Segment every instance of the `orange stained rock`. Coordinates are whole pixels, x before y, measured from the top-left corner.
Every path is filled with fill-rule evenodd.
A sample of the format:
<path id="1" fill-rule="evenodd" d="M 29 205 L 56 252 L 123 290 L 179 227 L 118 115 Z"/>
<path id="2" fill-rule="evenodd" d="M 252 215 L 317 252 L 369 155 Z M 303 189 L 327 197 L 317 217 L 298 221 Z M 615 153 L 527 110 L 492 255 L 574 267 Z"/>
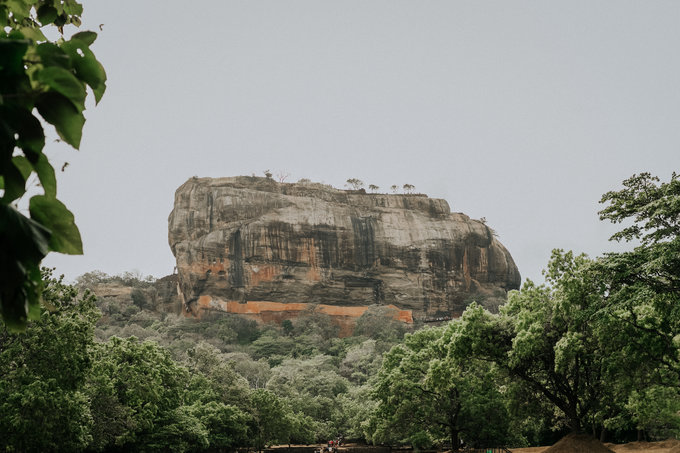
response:
<path id="1" fill-rule="evenodd" d="M 413 319 L 412 312 L 411 310 L 399 310 L 391 304 L 390 307 L 393 307 L 398 310 L 396 314 L 393 318 L 393 319 L 406 323 L 413 323 Z"/>
<path id="2" fill-rule="evenodd" d="M 321 281 L 321 275 L 318 267 L 316 255 L 316 247 L 314 238 L 309 238 L 307 241 L 306 247 L 302 248 L 302 252 L 301 261 L 306 262 L 310 265 L 309 269 L 307 273 L 307 281 Z"/>
<path id="3" fill-rule="evenodd" d="M 236 301 L 227 301 L 226 304 L 226 311 L 230 313 L 247 314 L 260 314 L 264 312 L 291 311 L 301 311 L 308 307 L 308 304 L 300 303 L 282 303 L 262 301 L 249 301 L 245 303 L 240 303 Z"/>
<path id="4" fill-rule="evenodd" d="M 280 266 L 276 265 L 262 265 L 258 266 L 252 266 L 250 276 L 250 286 L 257 286 L 261 282 L 269 282 L 273 281 L 276 276 L 280 275 L 281 271 Z"/>
<path id="5" fill-rule="evenodd" d="M 212 263 L 208 262 L 207 260 L 203 261 L 204 260 L 193 262 L 189 267 L 189 271 L 194 274 L 199 275 L 205 274 L 209 271 L 214 274 L 218 273 L 225 270 L 229 265 L 229 259 L 223 259 L 222 261 L 216 260 Z"/>
<path id="6" fill-rule="evenodd" d="M 305 242 L 304 246 L 300 247 L 298 261 L 300 262 L 307 263 L 311 265 L 315 265 L 315 259 L 316 251 L 314 247 L 314 238 L 307 238 L 303 241 Z"/>
<path id="7" fill-rule="evenodd" d="M 319 267 L 313 266 L 311 267 L 310 267 L 306 275 L 308 281 L 321 281 L 321 275 L 318 268 Z"/>
<path id="8" fill-rule="evenodd" d="M 243 303 L 236 301 L 223 301 L 214 299 L 208 295 L 204 295 L 199 297 L 197 304 L 199 308 L 206 309 L 216 309 L 230 313 L 250 315 L 260 315 L 270 312 L 300 312 L 309 308 L 311 305 L 307 303 L 285 303 L 266 301 L 250 301 Z M 335 317 L 359 318 L 369 308 L 366 306 L 340 306 L 320 304 L 315 307 L 320 312 Z M 393 319 L 407 323 L 412 323 L 413 319 L 411 310 L 400 310 L 392 304 L 387 307 L 394 310 Z"/>

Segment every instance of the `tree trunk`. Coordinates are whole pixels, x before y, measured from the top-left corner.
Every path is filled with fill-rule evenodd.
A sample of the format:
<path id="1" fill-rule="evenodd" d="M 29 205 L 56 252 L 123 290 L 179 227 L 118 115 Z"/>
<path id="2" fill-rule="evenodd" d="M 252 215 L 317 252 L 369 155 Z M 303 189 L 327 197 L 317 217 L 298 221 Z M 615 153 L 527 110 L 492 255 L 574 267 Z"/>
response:
<path id="1" fill-rule="evenodd" d="M 569 426 L 572 432 L 574 433 L 578 433 L 582 431 L 581 428 L 580 420 L 575 416 L 570 416 L 569 419 Z"/>
<path id="2" fill-rule="evenodd" d="M 451 450 L 454 451 L 459 451 L 460 442 L 459 441 L 459 434 L 458 430 L 451 429 Z"/>
<path id="3" fill-rule="evenodd" d="M 607 431 L 605 427 L 602 427 L 602 429 L 600 433 L 600 442 L 604 443 L 606 441 Z"/>
<path id="4" fill-rule="evenodd" d="M 457 401 L 453 405 L 453 411 L 449 413 L 449 428 L 451 436 L 451 451 L 459 451 L 459 434 L 458 423 L 457 423 L 460 410 L 460 403 L 457 402 L 458 396 L 459 395 L 458 390 L 454 388 L 450 391 L 451 393 L 451 401 Z"/>

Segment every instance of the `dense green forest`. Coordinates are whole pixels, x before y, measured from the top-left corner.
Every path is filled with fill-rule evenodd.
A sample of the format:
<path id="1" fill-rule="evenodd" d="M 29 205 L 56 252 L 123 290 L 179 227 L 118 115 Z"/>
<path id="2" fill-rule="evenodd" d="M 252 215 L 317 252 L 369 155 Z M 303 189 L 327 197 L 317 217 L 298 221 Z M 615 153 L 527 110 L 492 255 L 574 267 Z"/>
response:
<path id="1" fill-rule="evenodd" d="M 272 443 L 313 443 L 341 436 L 373 444 L 409 444 L 417 448 L 458 446 L 531 445 L 551 443 L 567 432 L 587 432 L 605 439 L 660 438 L 680 435 L 680 182 L 675 176 L 666 184 L 645 173 L 626 180 L 622 190 L 604 194 L 602 219 L 628 223 L 613 239 L 636 240 L 638 244 L 628 252 L 607 254 L 596 259 L 555 249 L 545 272 L 545 285 L 526 281 L 521 290 L 512 292 L 499 313 L 491 313 L 472 303 L 460 318 L 436 327 L 413 326 L 412 331 L 372 309 L 359 319 L 353 337 L 339 338 L 329 317 L 312 311 L 281 325 L 262 325 L 228 313 L 200 320 L 148 310 L 142 289 L 152 281 L 130 275 L 111 277 L 101 273 L 85 274 L 72 287 L 45 270 L 42 313 L 22 334 L 0 330 L 0 443 L 3 451 L 83 450 L 92 451 L 224 451 L 242 447 L 261 448 Z M 86 287 L 114 280 L 140 289 L 127 305 L 97 299 Z"/>
<path id="2" fill-rule="evenodd" d="M 4 450 L 34 451 L 54 448 L 104 450 L 217 450 L 243 446 L 259 448 L 273 442 L 307 443 L 335 438 L 340 432 L 349 438 L 371 439 L 370 416 L 374 409 L 369 382 L 379 371 L 383 354 L 402 339 L 405 332 L 404 324 L 385 320 L 375 313 L 359 320 L 356 336 L 340 339 L 328 316 L 312 313 L 280 326 L 258 326 L 255 322 L 232 314 L 200 320 L 146 310 L 143 299 L 135 296 L 132 304 L 121 306 L 98 300 L 83 287 L 71 286 L 47 274 L 43 313 L 39 321 L 31 322 L 25 334 L 12 334 L 4 329 L 0 340 L 0 432 L 13 434 L 0 440 Z M 127 279 L 126 283 L 144 287 L 149 281 Z M 97 282 L 89 274 L 80 281 Z"/>

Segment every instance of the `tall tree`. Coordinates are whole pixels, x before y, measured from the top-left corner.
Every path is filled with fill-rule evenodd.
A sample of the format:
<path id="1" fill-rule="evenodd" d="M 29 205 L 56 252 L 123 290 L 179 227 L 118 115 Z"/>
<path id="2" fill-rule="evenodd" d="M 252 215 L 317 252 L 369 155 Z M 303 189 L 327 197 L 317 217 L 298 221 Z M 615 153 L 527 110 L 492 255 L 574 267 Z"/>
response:
<path id="1" fill-rule="evenodd" d="M 69 40 L 63 37 L 64 26 L 81 24 L 82 5 L 74 0 L 21 0 L 0 2 L 0 85 L 0 317 L 11 330 L 23 330 L 29 318 L 35 319 L 39 312 L 39 301 L 43 286 L 39 264 L 49 251 L 71 254 L 82 254 L 81 238 L 72 214 L 58 199 L 55 172 L 44 152 L 45 136 L 41 119 L 54 126 L 60 138 L 76 149 L 80 147 L 88 85 L 92 91 L 96 102 L 100 101 L 105 90 L 106 73 L 90 49 L 98 34 L 90 31 L 76 33 Z M 26 192 L 31 175 L 36 176 L 44 193 L 31 196 L 28 205 L 30 218 L 17 209 L 17 202 Z M 49 41 L 41 30 L 45 27 L 55 27 L 62 36 L 56 41 Z"/>
<path id="2" fill-rule="evenodd" d="M 255 446 L 259 452 L 268 444 L 272 442 L 283 442 L 287 441 L 291 430 L 291 423 L 290 414 L 282 400 L 271 391 L 264 389 L 256 389 L 251 393 L 252 411 L 252 417 L 250 434 L 252 439 L 255 443 Z"/>
<path id="3" fill-rule="evenodd" d="M 94 345 L 94 325 L 99 315 L 92 296 L 79 297 L 76 289 L 52 278 L 47 270 L 43 278 L 46 284 L 43 294 L 46 306 L 39 320 L 32 321 L 24 333 L 19 334 L 8 332 L 6 328 L 0 326 L 0 434 L 0 451 L 55 451 L 59 450 L 82 451 L 91 441 L 90 428 L 92 424 L 88 398 L 82 389 L 92 364 L 90 353 Z"/>
<path id="4" fill-rule="evenodd" d="M 615 223 L 628 222 L 632 223 L 612 236 L 611 240 L 622 241 L 636 241 L 640 243 L 630 251 L 606 254 L 598 263 L 598 269 L 609 283 L 608 309 L 621 321 L 622 328 L 632 329 L 631 345 L 636 347 L 636 352 L 672 372 L 667 378 L 680 379 L 680 356 L 676 339 L 680 333 L 680 180 L 674 172 L 669 182 L 663 182 L 648 173 L 633 176 L 623 182 L 623 190 L 606 192 L 600 202 L 607 205 L 599 214 L 601 219 Z"/>
<path id="5" fill-rule="evenodd" d="M 461 438 L 469 445 L 480 445 L 501 444 L 508 435 L 508 417 L 503 399 L 493 378 L 493 371 L 489 364 L 472 359 L 456 361 L 448 352 L 450 337 L 455 336 L 460 324 L 453 321 L 447 328 L 424 329 L 407 336 L 403 344 L 397 345 L 385 355 L 382 367 L 378 375 L 375 393 L 378 403 L 377 416 L 379 420 L 376 440 L 386 437 L 391 440 L 406 441 L 417 447 L 426 447 L 449 440 L 454 451 L 459 450 Z M 394 439 L 394 433 L 399 433 Z"/>
<path id="6" fill-rule="evenodd" d="M 282 399 L 289 401 L 292 407 L 310 417 L 315 421 L 314 426 L 315 436 L 319 438 L 327 438 L 336 434 L 332 421 L 335 417 L 335 413 L 338 409 L 337 404 L 337 396 L 348 391 L 349 383 L 345 378 L 338 374 L 333 358 L 325 355 L 318 355 L 308 359 L 286 359 L 279 366 L 272 368 L 272 376 L 266 387 Z"/>
<path id="7" fill-rule="evenodd" d="M 346 181 L 346 186 L 350 186 L 349 187 L 354 190 L 359 190 L 364 186 L 364 182 L 356 178 L 351 178 Z"/>
<path id="8" fill-rule="evenodd" d="M 677 390 L 680 386 L 680 321 L 680 179 L 674 172 L 669 181 L 664 182 L 648 173 L 640 173 L 623 181 L 623 188 L 605 193 L 599 201 L 606 206 L 599 213 L 601 219 L 627 225 L 609 239 L 636 243 L 632 250 L 618 253 L 609 253 L 597 260 L 595 269 L 607 283 L 607 303 L 603 311 L 616 320 L 618 334 L 611 339 L 618 357 L 629 359 L 627 366 L 631 392 L 625 402 L 636 429 L 658 432 L 661 427 L 679 426 L 680 416 L 666 404 L 655 404 L 663 400 L 657 395 L 675 395 L 674 400 L 678 399 Z"/>
<path id="9" fill-rule="evenodd" d="M 159 436 L 167 441 L 171 433 L 178 433 L 175 440 L 179 441 L 182 434 L 177 428 L 183 426 L 190 430 L 188 425 L 176 423 L 177 419 L 187 418 L 192 413 L 180 407 L 184 405 L 185 393 L 189 379 L 188 370 L 172 360 L 168 352 L 152 342 L 140 342 L 134 337 L 123 339 L 112 337 L 108 343 L 99 345 L 94 355 L 95 362 L 88 385 L 90 398 L 98 405 L 92 409 L 95 425 L 108 424 L 97 431 L 106 434 L 107 438 L 94 440 L 102 447 L 125 446 L 132 448 L 163 449 L 159 444 Z M 110 429 L 113 424 L 121 428 L 114 433 Z M 112 420 L 112 414 L 120 414 L 120 419 Z M 192 433 L 187 432 L 187 437 L 195 437 Z"/>
<path id="10" fill-rule="evenodd" d="M 610 374 L 614 369 L 608 347 L 602 340 L 607 337 L 605 330 L 613 325 L 596 316 L 607 316 L 600 312 L 604 290 L 603 284 L 589 271 L 590 260 L 583 256 L 575 256 L 570 252 L 554 250 L 545 276 L 550 286 L 537 286 L 528 280 L 520 291 L 512 292 L 498 315 L 494 315 L 475 305 L 469 306 L 462 318 L 462 326 L 459 336 L 453 337 L 453 350 L 462 357 L 472 356 L 493 361 L 511 376 L 522 381 L 532 392 L 539 395 L 560 411 L 572 431 L 579 432 L 596 420 L 601 409 L 600 401 L 605 400 L 612 386 Z"/>

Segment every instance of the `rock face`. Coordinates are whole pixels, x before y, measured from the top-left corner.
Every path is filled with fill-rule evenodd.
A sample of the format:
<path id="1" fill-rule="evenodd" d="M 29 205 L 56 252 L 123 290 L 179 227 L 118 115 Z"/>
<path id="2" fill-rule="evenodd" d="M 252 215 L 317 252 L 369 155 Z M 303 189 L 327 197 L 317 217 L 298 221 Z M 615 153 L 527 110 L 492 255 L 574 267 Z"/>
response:
<path id="1" fill-rule="evenodd" d="M 169 218 L 169 244 L 177 261 L 180 295 L 187 311 L 200 316 L 204 310 L 221 310 L 281 321 L 311 307 L 334 316 L 355 318 L 372 306 L 392 306 L 393 317 L 404 321 L 444 319 L 459 316 L 469 303 L 475 300 L 493 311 L 506 299 L 507 290 L 519 288 L 520 276 L 511 256 L 486 225 L 460 213 L 451 213 L 447 201 L 420 195 L 367 194 L 363 191 L 345 191 L 314 183 L 285 184 L 259 177 L 233 177 L 229 178 L 191 178 L 176 191 L 174 208 Z"/>

